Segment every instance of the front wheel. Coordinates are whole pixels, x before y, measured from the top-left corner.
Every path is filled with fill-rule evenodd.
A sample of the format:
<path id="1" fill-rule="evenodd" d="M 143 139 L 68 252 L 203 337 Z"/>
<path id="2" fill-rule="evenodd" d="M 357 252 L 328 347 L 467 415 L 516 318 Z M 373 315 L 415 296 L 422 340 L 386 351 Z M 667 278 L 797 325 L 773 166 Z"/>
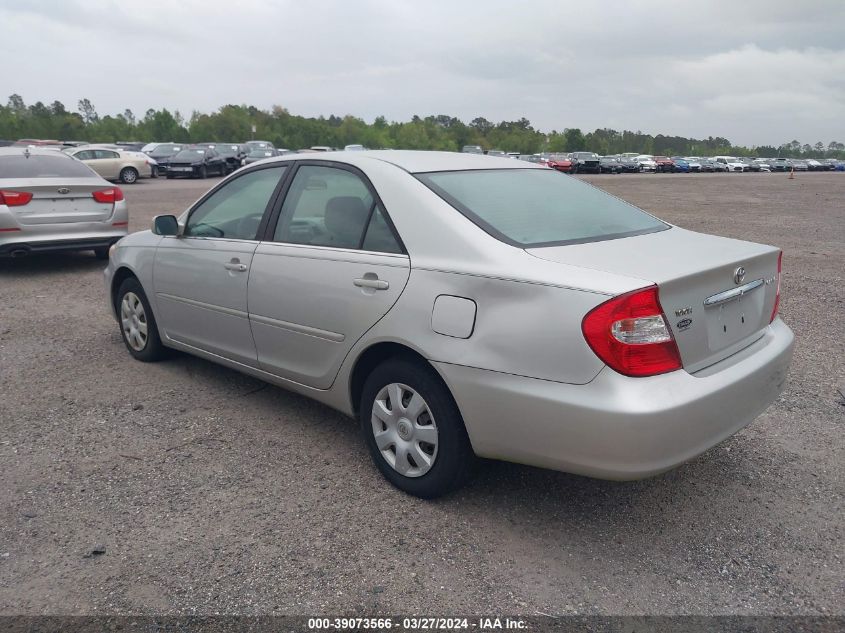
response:
<path id="1" fill-rule="evenodd" d="M 372 457 L 383 476 L 393 485 L 408 494 L 427 499 L 438 497 L 463 486 L 474 458 L 459 410 L 450 393 L 434 370 L 421 361 L 417 362 L 400 359 L 391 359 L 378 366 L 367 379 L 364 386 L 359 412 L 362 433 Z"/>
<path id="2" fill-rule="evenodd" d="M 140 282 L 133 276 L 123 281 L 118 291 L 116 302 L 116 309 L 120 326 L 121 336 L 129 352 L 135 359 L 145 362 L 154 362 L 166 357 L 167 351 L 160 339 L 155 318 Z"/>
<path id="3" fill-rule="evenodd" d="M 120 173 L 120 181 L 126 184 L 132 184 L 136 182 L 138 178 L 138 171 L 131 167 L 127 167 L 122 169 Z"/>
<path id="4" fill-rule="evenodd" d="M 200 169 L 199 172 L 199 178 L 202 179 L 206 179 L 208 174 L 207 172 L 207 168 L 204 164 Z"/>

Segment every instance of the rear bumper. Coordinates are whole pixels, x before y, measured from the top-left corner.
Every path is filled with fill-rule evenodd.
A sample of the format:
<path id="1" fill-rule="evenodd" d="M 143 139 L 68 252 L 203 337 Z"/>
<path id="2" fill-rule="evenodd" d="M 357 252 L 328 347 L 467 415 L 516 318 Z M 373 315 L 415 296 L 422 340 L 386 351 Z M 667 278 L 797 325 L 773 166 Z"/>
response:
<path id="1" fill-rule="evenodd" d="M 40 253 L 89 250 L 108 248 L 127 234 L 125 232 L 87 238 L 62 239 L 38 241 L 32 241 L 24 240 L 7 243 L 0 243 L 0 257 L 12 257 Z"/>
<path id="2" fill-rule="evenodd" d="M 456 397 L 474 449 L 478 455 L 606 479 L 629 480 L 651 476 L 667 470 L 697 456 L 749 424 L 774 401 L 783 389 L 793 349 L 794 333 L 778 318 L 760 339 L 746 349 L 695 375 L 680 371 L 648 378 L 627 378 L 605 367 L 589 385 L 570 385 L 442 363 L 434 363 Z"/>

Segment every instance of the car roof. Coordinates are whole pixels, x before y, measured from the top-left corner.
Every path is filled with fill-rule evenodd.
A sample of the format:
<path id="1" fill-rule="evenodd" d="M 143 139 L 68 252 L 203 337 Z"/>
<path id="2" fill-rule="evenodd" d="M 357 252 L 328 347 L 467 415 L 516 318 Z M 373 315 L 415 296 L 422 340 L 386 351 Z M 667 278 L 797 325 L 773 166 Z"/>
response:
<path id="1" fill-rule="evenodd" d="M 297 154 L 279 157 L 274 160 L 280 161 L 301 160 L 341 162 L 364 168 L 373 161 L 378 161 L 391 164 L 410 173 L 419 173 L 441 171 L 477 170 L 488 169 L 547 169 L 536 164 L 525 161 L 516 161 L 510 158 L 499 158 L 476 154 L 436 151 L 394 150 L 369 150 L 361 152 L 332 152 Z"/>

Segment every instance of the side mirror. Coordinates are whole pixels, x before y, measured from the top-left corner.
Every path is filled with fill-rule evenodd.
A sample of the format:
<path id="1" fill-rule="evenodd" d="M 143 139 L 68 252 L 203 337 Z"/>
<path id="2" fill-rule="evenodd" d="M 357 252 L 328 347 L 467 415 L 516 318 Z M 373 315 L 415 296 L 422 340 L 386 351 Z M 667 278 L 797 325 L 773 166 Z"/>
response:
<path id="1" fill-rule="evenodd" d="M 179 225 L 176 217 L 172 215 L 160 215 L 155 217 L 153 221 L 152 232 L 155 234 L 163 236 L 179 236 Z"/>

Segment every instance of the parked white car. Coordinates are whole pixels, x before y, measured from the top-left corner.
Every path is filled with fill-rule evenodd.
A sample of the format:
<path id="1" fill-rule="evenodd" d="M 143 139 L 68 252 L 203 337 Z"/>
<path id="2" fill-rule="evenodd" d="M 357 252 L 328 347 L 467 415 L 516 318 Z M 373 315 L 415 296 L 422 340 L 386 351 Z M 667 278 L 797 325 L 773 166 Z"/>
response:
<path id="1" fill-rule="evenodd" d="M 129 354 L 142 362 L 162 359 L 168 347 L 194 354 L 311 397 L 358 419 L 374 463 L 391 483 L 414 496 L 434 497 L 462 485 L 474 454 L 610 479 L 635 479 L 665 471 L 703 452 L 750 423 L 782 390 L 791 356 L 793 333 L 778 317 L 781 251 L 774 247 L 688 231 L 669 224 L 578 179 L 526 161 L 450 152 L 375 151 L 298 154 L 265 160 L 234 172 L 180 215 L 157 216 L 152 229 L 123 238 L 113 249 L 105 275 L 106 298 Z"/>
<path id="2" fill-rule="evenodd" d="M 716 156 L 712 158 L 717 162 L 727 166 L 727 171 L 734 172 L 738 172 L 749 171 L 750 169 L 748 165 L 735 157 L 727 156 Z"/>
<path id="3" fill-rule="evenodd" d="M 134 183 L 140 178 L 150 178 L 153 174 L 152 159 L 144 154 L 133 152 L 128 152 L 93 146 L 82 146 L 62 150 L 68 155 L 83 162 L 103 178 L 107 180 L 118 181 L 128 184 Z"/>
<path id="4" fill-rule="evenodd" d="M 653 156 L 647 155 L 640 155 L 635 158 L 637 163 L 639 163 L 640 171 L 647 172 L 656 172 L 658 167 L 657 163 L 653 158 Z"/>

